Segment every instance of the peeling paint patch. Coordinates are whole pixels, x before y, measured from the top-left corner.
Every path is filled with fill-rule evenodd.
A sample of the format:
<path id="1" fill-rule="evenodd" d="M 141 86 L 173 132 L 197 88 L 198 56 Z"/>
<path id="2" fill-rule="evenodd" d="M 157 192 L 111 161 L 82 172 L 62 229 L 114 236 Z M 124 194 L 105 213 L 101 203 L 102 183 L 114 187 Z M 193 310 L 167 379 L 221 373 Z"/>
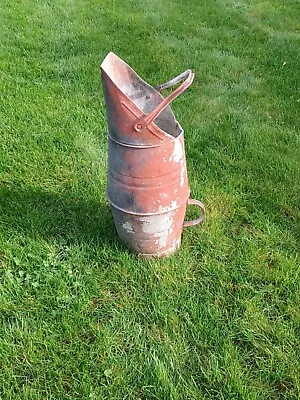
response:
<path id="1" fill-rule="evenodd" d="M 167 241 L 167 236 L 162 236 L 158 241 L 159 248 L 161 249 L 165 247 L 166 247 Z"/>
<path id="2" fill-rule="evenodd" d="M 181 169 L 180 180 L 180 185 L 182 186 L 184 185 L 185 175 L 185 169 L 182 165 Z"/>
<path id="3" fill-rule="evenodd" d="M 177 208 L 178 208 L 178 204 L 176 200 L 174 201 L 172 201 L 170 205 L 166 206 L 159 206 L 158 211 L 162 213 L 168 212 L 173 210 Z"/>
<path id="4" fill-rule="evenodd" d="M 181 239 L 180 237 L 179 239 L 175 239 L 172 244 L 164 254 L 167 255 L 169 255 L 173 253 L 180 247 Z"/>
<path id="5" fill-rule="evenodd" d="M 156 234 L 160 232 L 163 232 L 172 228 L 173 224 L 173 213 L 167 213 L 169 214 L 159 215 L 155 215 L 144 217 L 140 217 L 140 219 L 139 219 L 142 224 L 142 229 L 144 233 L 152 234 Z"/>
<path id="6" fill-rule="evenodd" d="M 122 224 L 122 227 L 128 231 L 126 232 L 133 232 L 133 228 L 131 224 L 127 221 L 127 222 Z"/>
<path id="7" fill-rule="evenodd" d="M 167 238 L 162 238 L 159 240 L 159 244 L 160 248 L 164 248 L 166 246 L 167 242 Z"/>
<path id="8" fill-rule="evenodd" d="M 174 161 L 178 163 L 182 160 L 183 156 L 183 151 L 181 142 L 179 140 L 175 140 L 174 149 L 172 154 L 170 158 L 169 157 L 169 161 Z"/>

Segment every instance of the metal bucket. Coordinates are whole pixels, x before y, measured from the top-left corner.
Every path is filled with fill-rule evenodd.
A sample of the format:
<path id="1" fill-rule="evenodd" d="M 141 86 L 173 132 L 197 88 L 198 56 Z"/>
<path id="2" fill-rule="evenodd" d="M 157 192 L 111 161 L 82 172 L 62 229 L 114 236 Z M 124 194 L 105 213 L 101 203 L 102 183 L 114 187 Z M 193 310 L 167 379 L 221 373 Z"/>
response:
<path id="1" fill-rule="evenodd" d="M 174 253 L 180 246 L 183 227 L 196 225 L 203 221 L 205 209 L 201 201 L 189 199 L 190 190 L 187 177 L 183 130 L 175 118 L 169 104 L 186 89 L 191 85 L 194 75 L 190 69 L 170 81 L 154 89 L 145 82 L 121 59 L 111 52 L 106 57 L 101 65 L 102 76 L 106 106 L 109 136 L 108 151 L 108 170 L 107 197 L 111 207 L 117 232 L 122 242 L 141 256 L 154 256 L 159 257 Z M 193 221 L 184 221 L 187 203 L 200 207 L 200 217 Z M 184 82 L 165 98 L 159 93 L 164 89 L 169 88 L 182 81 Z"/>

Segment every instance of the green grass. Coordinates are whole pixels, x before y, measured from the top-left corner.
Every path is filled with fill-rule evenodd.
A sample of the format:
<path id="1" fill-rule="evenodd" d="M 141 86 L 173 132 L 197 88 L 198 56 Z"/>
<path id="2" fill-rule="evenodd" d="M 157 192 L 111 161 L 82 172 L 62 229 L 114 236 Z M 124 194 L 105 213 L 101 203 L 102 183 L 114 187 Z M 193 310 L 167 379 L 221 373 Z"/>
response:
<path id="1" fill-rule="evenodd" d="M 1 5 L 0 60 L 0 130 L 0 398 L 17 400 L 108 399 L 188 399 L 300 399 L 300 301 L 299 292 L 300 194 L 299 73 L 299 0 L 290 0 L 142 1 L 74 0 L 33 1 L 3 0 Z M 110 49 L 126 60 L 145 80 L 155 85 L 170 79 L 189 67 L 195 71 L 196 79 L 190 90 L 174 102 L 173 108 L 184 129 L 189 178 L 193 197 L 206 202 L 207 214 L 204 226 L 185 229 L 181 251 L 168 259 L 148 261 L 139 260 L 118 243 L 109 207 L 105 199 L 107 142 L 105 110 L 100 77 L 99 65 Z"/>

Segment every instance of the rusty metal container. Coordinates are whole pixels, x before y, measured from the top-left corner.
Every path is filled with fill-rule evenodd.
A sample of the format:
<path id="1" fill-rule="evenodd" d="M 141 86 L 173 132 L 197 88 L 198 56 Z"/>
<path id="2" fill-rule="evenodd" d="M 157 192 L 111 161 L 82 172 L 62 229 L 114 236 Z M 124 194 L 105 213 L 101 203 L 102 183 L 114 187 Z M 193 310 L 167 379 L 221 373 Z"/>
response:
<path id="1" fill-rule="evenodd" d="M 170 81 L 155 88 L 145 82 L 122 60 L 111 52 L 106 57 L 101 65 L 102 76 L 106 106 L 109 138 L 108 147 L 108 170 L 107 197 L 110 204 L 117 232 L 122 242 L 143 257 L 161 257 L 175 252 L 180 246 L 183 227 L 199 224 L 204 218 L 205 209 L 201 201 L 189 199 L 190 190 L 187 177 L 183 130 L 175 118 L 170 106 L 172 101 L 191 85 L 194 75 L 190 69 Z M 195 221 L 184 221 L 187 203 L 200 207 L 200 215 Z M 165 98 L 159 93 L 165 89 L 172 87 L 183 80 L 183 82 Z"/>

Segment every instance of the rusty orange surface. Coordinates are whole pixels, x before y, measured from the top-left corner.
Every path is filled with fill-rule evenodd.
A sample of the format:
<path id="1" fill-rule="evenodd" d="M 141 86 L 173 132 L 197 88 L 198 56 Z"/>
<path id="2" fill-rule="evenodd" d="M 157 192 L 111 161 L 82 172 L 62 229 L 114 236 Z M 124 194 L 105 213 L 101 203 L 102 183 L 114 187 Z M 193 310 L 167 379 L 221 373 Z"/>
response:
<path id="1" fill-rule="evenodd" d="M 183 226 L 196 225 L 204 220 L 204 205 L 197 200 L 189 199 L 190 190 L 187 177 L 183 130 L 175 118 L 169 104 L 192 84 L 194 74 L 189 69 L 177 77 L 155 89 L 142 80 L 128 65 L 113 53 L 109 53 L 101 65 L 102 76 L 106 106 L 109 136 L 108 147 L 108 166 L 107 197 L 110 204 L 117 232 L 122 242 L 141 256 L 163 256 L 174 253 L 180 246 Z M 200 207 L 201 213 L 197 220 L 185 222 L 184 218 L 187 204 L 193 204 Z M 159 92 L 182 81 L 181 85 L 165 98 Z"/>

